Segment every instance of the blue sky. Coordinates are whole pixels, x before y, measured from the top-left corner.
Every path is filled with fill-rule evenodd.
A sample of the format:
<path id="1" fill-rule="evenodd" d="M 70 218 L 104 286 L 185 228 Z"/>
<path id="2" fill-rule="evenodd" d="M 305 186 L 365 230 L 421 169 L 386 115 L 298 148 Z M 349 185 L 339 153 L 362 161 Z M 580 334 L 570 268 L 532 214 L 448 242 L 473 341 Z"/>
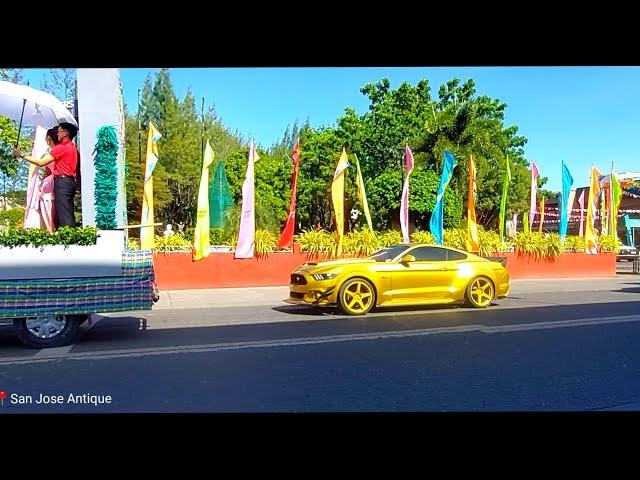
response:
<path id="1" fill-rule="evenodd" d="M 181 99 L 190 87 L 199 108 L 202 96 L 207 106 L 214 104 L 223 123 L 232 131 L 239 131 L 245 138 L 252 137 L 262 146 L 268 147 L 279 139 L 288 125 L 308 119 L 313 127 L 333 124 L 346 107 L 352 107 L 360 114 L 365 112 L 368 105 L 365 97 L 359 91 L 360 87 L 385 77 L 390 79 L 392 88 L 397 88 L 404 80 L 414 85 L 422 78 L 429 79 L 434 97 L 440 85 L 453 77 L 475 79 L 478 94 L 498 98 L 507 105 L 505 125 L 519 125 L 519 133 L 528 139 L 525 149 L 527 158 L 536 162 L 542 176 L 550 177 L 546 188 L 559 191 L 561 185 L 561 160 L 565 161 L 575 180 L 574 187 L 587 185 L 590 165 L 594 164 L 603 171 L 608 171 L 613 160 L 616 171 L 640 171 L 640 67 L 375 67 L 294 68 L 171 68 L 171 76 L 175 91 Z M 155 73 L 158 69 L 137 69 L 125 68 L 120 70 L 125 102 L 130 112 L 135 112 L 137 92 L 148 73 Z M 25 70 L 25 76 L 32 86 L 39 87 L 45 70 Z"/>

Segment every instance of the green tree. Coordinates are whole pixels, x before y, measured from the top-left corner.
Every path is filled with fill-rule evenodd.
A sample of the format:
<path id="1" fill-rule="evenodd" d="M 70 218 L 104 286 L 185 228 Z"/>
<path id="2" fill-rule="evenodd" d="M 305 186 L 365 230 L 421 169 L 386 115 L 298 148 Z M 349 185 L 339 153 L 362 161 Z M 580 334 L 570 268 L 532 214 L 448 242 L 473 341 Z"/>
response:
<path id="1" fill-rule="evenodd" d="M 155 217 L 158 222 L 175 224 L 190 228 L 194 223 L 202 160 L 202 137 L 209 140 L 218 160 L 224 160 L 241 148 L 241 139 L 229 133 L 217 118 L 214 107 L 210 106 L 203 114 L 198 115 L 195 98 L 188 89 L 182 102 L 177 98 L 172 85 L 169 70 L 163 69 L 156 74 L 154 82 L 148 75 L 141 91 L 140 106 L 140 132 L 137 116 L 126 115 L 127 161 L 127 185 L 128 215 L 137 223 L 141 213 L 143 171 L 145 166 L 148 125 L 151 120 L 162 135 L 158 142 L 159 160 L 153 172 Z"/>
<path id="2" fill-rule="evenodd" d="M 432 98 L 428 81 L 422 80 L 414 87 L 405 82 L 397 89 L 391 89 L 388 79 L 364 86 L 360 91 L 369 98 L 369 110 L 359 117 L 353 109 L 347 108 L 335 126 L 308 130 L 303 146 L 302 185 L 300 208 L 308 211 L 299 216 L 309 220 L 325 216 L 330 205 L 327 195 L 333 165 L 342 146 L 347 146 L 359 156 L 366 185 L 372 192 L 370 205 L 377 228 L 384 228 L 394 223 L 401 193 L 404 164 L 404 147 L 407 142 L 413 148 L 415 167 L 409 206 L 414 215 L 424 216 L 429 214 L 435 202 L 435 188 L 431 189 L 431 183 L 425 183 L 423 188 L 414 188 L 420 170 L 433 172 L 439 181 L 445 149 L 450 149 L 459 162 L 447 191 L 451 191 L 452 204 L 449 209 L 445 206 L 445 225 L 453 226 L 460 223 L 467 197 L 469 157 L 473 154 L 477 162 L 478 176 L 478 220 L 486 227 L 496 225 L 506 156 L 511 160 L 513 182 L 522 182 L 527 166 L 523 149 L 526 139 L 517 135 L 517 126 L 504 127 L 504 112 L 506 104 L 486 96 L 477 96 L 473 79 L 462 83 L 455 78 L 440 87 L 437 99 Z M 512 188 L 509 193 L 508 205 L 512 211 L 523 207 L 527 197 L 521 188 Z M 348 199 L 354 201 L 351 185 L 347 182 Z"/>
<path id="3" fill-rule="evenodd" d="M 77 70 L 72 68 L 55 68 L 49 69 L 49 73 L 45 77 L 41 83 L 41 88 L 46 91 L 52 94 L 57 98 L 63 101 L 68 100 L 75 100 L 77 97 Z"/>
<path id="4" fill-rule="evenodd" d="M 16 83 L 21 83 L 23 80 L 23 74 L 22 69 L 0 68 L 0 80 L 5 81 Z"/>

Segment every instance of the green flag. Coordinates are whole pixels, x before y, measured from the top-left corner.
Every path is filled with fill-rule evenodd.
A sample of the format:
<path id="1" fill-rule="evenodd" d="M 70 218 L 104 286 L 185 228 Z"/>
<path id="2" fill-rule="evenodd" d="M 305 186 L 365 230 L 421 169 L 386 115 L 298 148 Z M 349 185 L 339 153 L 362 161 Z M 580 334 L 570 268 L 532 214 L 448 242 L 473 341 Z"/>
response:
<path id="1" fill-rule="evenodd" d="M 610 209 L 611 225 L 611 229 L 610 234 L 617 238 L 617 215 L 621 199 L 622 194 L 622 190 L 618 181 L 614 173 L 612 171 L 611 178 L 611 189 L 612 201 Z"/>
<path id="2" fill-rule="evenodd" d="M 525 211 L 523 214 L 523 231 L 524 233 L 528 233 L 530 232 L 529 219 L 529 212 Z"/>
<path id="3" fill-rule="evenodd" d="M 509 183 L 511 180 L 511 174 L 509 161 L 508 156 L 506 156 L 505 165 L 505 171 L 503 179 L 503 184 L 501 200 L 499 215 L 499 231 L 501 242 L 503 241 L 504 230 L 505 222 L 505 213 L 507 194 Z"/>
<path id="4" fill-rule="evenodd" d="M 228 180 L 225 171 L 223 161 L 217 161 L 213 182 L 210 187 L 209 196 L 210 212 L 210 228 L 224 228 L 226 221 L 225 213 L 228 208 L 234 204 L 233 199 L 230 193 Z"/>

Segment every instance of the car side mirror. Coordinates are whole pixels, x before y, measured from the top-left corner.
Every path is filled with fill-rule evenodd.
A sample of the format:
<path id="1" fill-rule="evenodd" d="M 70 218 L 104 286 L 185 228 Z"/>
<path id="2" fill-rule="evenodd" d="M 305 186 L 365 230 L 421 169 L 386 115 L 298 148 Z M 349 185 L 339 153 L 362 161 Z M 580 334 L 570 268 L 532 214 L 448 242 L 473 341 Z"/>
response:
<path id="1" fill-rule="evenodd" d="M 405 263 L 415 262 L 415 260 L 416 260 L 414 256 L 410 254 L 407 254 L 402 257 L 401 256 L 400 262 L 404 264 Z"/>

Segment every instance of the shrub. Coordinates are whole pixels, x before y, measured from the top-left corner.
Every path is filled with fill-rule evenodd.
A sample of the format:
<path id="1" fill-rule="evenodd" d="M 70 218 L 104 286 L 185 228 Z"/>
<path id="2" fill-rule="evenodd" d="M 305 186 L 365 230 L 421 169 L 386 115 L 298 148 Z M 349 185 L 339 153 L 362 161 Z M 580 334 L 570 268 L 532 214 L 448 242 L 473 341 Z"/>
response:
<path id="1" fill-rule="evenodd" d="M 617 237 L 612 235 L 600 235 L 598 239 L 598 243 L 601 251 L 604 252 L 617 252 L 621 244 Z"/>
<path id="2" fill-rule="evenodd" d="M 410 235 L 410 239 L 412 243 L 425 244 L 432 244 L 436 241 L 432 233 L 427 231 L 415 231 Z"/>
<path id="3" fill-rule="evenodd" d="M 482 256 L 489 256 L 496 253 L 502 251 L 504 246 L 500 239 L 499 234 L 493 231 L 486 231 L 480 227 L 478 229 L 478 242 L 479 250 L 478 254 Z"/>
<path id="4" fill-rule="evenodd" d="M 370 255 L 381 248 L 382 245 L 375 233 L 368 228 L 364 228 L 363 230 L 356 230 L 346 235 L 343 241 L 343 249 L 344 253 L 355 255 L 366 256 Z"/>
<path id="5" fill-rule="evenodd" d="M 376 235 L 381 244 L 382 247 L 386 247 L 401 244 L 403 243 L 403 238 L 400 232 L 393 230 L 387 230 L 387 231 L 380 233 Z"/>
<path id="6" fill-rule="evenodd" d="M 97 229 L 93 227 L 85 227 L 81 228 L 71 227 L 62 227 L 51 233 L 45 230 L 37 229 L 31 229 L 15 228 L 0 232 L 0 245 L 10 247 L 30 245 L 36 247 L 41 247 L 47 245 L 92 245 L 96 244 L 97 236 Z"/>
<path id="7" fill-rule="evenodd" d="M 14 208 L 10 210 L 4 210 L 0 211 L 0 226 L 7 226 L 13 228 L 22 227 L 25 213 L 25 210 L 20 208 Z"/>
<path id="8" fill-rule="evenodd" d="M 585 252 L 586 248 L 586 244 L 584 238 L 579 236 L 574 235 L 570 235 L 565 237 L 563 244 L 563 250 L 569 252 Z"/>
<path id="9" fill-rule="evenodd" d="M 536 232 L 518 232 L 514 238 L 513 242 L 518 253 L 531 255 L 538 258 L 544 256 L 544 248 L 542 236 Z"/>
<path id="10" fill-rule="evenodd" d="M 543 246 L 543 256 L 549 258 L 555 258 L 559 256 L 562 252 L 562 248 L 559 235 L 558 233 L 548 233 L 543 236 L 542 244 Z"/>
<path id="11" fill-rule="evenodd" d="M 314 254 L 327 254 L 331 253 L 335 245 L 335 240 L 333 235 L 324 230 L 305 230 L 299 236 L 298 234 L 297 242 L 302 252 L 306 252 Z"/>
<path id="12" fill-rule="evenodd" d="M 155 238 L 155 245 L 153 249 L 155 251 L 163 252 L 180 251 L 191 251 L 192 245 L 190 241 L 185 238 L 179 233 L 174 233 L 168 236 L 156 235 Z"/>
<path id="13" fill-rule="evenodd" d="M 443 235 L 443 245 L 463 250 L 466 250 L 466 244 L 467 232 L 466 230 L 457 228 L 458 229 L 448 229 L 444 230 Z"/>
<path id="14" fill-rule="evenodd" d="M 514 244 L 518 253 L 531 255 L 537 258 L 554 258 L 559 256 L 562 251 L 559 235 L 555 233 L 540 234 L 537 232 L 519 232 L 514 238 Z"/>
<path id="15" fill-rule="evenodd" d="M 258 229 L 255 233 L 255 252 L 257 256 L 266 256 L 274 251 L 276 247 L 277 243 L 277 239 L 276 235 L 267 230 Z"/>

